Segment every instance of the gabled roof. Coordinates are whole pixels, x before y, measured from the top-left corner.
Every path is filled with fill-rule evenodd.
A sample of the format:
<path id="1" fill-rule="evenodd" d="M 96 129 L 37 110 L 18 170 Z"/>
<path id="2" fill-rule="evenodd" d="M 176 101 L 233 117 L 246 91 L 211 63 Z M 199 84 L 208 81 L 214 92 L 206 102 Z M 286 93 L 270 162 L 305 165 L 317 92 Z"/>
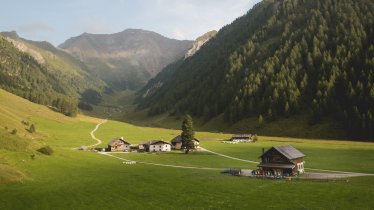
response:
<path id="1" fill-rule="evenodd" d="M 253 136 L 250 134 L 234 134 L 233 133 L 232 138 L 249 138 Z"/>
<path id="2" fill-rule="evenodd" d="M 124 137 L 118 137 L 113 139 L 107 144 L 110 145 L 111 145 L 115 142 L 119 140 L 120 141 L 121 141 L 125 144 L 130 145 L 130 143 L 129 143 L 122 138 Z"/>
<path id="3" fill-rule="evenodd" d="M 177 143 L 182 142 L 182 139 L 181 135 L 179 135 L 177 136 L 170 141 L 173 143 Z M 196 141 L 199 142 L 200 142 L 197 138 L 192 139 Z"/>
<path id="4" fill-rule="evenodd" d="M 261 157 L 263 156 L 273 149 L 274 149 L 283 155 L 290 160 L 296 159 L 298 158 L 305 157 L 305 155 L 291 145 L 285 145 L 281 146 L 275 146 L 266 151 L 265 153 L 260 156 Z"/>
<path id="5" fill-rule="evenodd" d="M 171 145 L 169 143 L 162 140 L 153 140 L 147 143 L 146 144 L 150 145 L 163 144 L 167 144 Z"/>

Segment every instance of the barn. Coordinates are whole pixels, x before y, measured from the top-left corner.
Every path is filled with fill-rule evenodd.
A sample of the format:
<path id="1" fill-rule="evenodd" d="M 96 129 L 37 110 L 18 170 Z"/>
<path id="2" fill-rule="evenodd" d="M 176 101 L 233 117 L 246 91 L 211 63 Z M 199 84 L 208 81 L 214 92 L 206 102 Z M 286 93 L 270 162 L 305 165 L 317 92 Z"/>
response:
<path id="1" fill-rule="evenodd" d="M 171 145 L 172 149 L 178 150 L 182 149 L 182 139 L 181 135 L 176 136 L 174 139 L 171 140 Z M 196 138 L 195 138 L 191 141 L 193 141 L 194 147 L 195 150 L 199 150 L 200 148 L 200 141 Z"/>
<path id="2" fill-rule="evenodd" d="M 120 137 L 112 140 L 108 143 L 107 151 L 129 151 L 130 149 L 130 143 L 129 143 L 122 138 L 124 137 Z"/>
<path id="3" fill-rule="evenodd" d="M 262 175 L 279 176 L 290 176 L 302 173 L 304 173 L 304 163 L 305 163 L 304 159 L 305 155 L 294 147 L 290 145 L 284 145 L 282 146 L 275 146 L 267 150 L 266 153 L 263 149 L 263 153 L 260 157 L 262 161 L 258 166 L 260 171 Z"/>
<path id="4" fill-rule="evenodd" d="M 251 134 L 234 134 L 231 139 L 231 141 L 236 142 L 251 142 L 253 141 L 252 136 Z"/>

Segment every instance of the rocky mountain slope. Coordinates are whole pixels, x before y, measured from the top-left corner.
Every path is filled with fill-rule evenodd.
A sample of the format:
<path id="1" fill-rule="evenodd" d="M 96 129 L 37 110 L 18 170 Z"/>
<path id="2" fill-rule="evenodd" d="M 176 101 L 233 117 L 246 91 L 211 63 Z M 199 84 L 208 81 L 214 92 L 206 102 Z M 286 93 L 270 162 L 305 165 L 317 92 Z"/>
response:
<path id="1" fill-rule="evenodd" d="M 188 50 L 185 56 L 185 59 L 192 56 L 198 51 L 200 50 L 200 49 L 203 45 L 217 34 L 217 31 L 213 30 L 215 31 L 212 31 L 208 32 L 201 36 L 196 39 L 191 49 Z"/>
<path id="2" fill-rule="evenodd" d="M 157 74 L 167 65 L 184 56 L 187 50 L 191 48 L 193 41 L 181 41 L 167 38 L 153 32 L 135 29 L 128 29 L 121 32 L 113 34 L 91 34 L 85 33 L 77 37 L 71 38 L 59 46 L 60 47 L 79 59 L 87 65 L 92 73 L 106 81 L 112 87 L 116 89 L 136 89 L 143 86 L 149 79 Z"/>
<path id="3" fill-rule="evenodd" d="M 182 57 L 181 59 L 167 66 L 158 74 L 153 78 L 138 92 L 143 98 L 150 97 L 155 93 L 156 93 L 158 89 L 162 87 L 164 81 L 167 81 L 173 74 L 175 70 L 179 68 L 180 64 L 184 63 Z M 194 41 L 192 48 L 189 49 L 185 55 L 184 60 L 191 57 L 192 56 L 198 52 L 201 48 L 206 43 L 216 35 L 218 33 L 215 31 L 210 31 L 199 37 Z"/>

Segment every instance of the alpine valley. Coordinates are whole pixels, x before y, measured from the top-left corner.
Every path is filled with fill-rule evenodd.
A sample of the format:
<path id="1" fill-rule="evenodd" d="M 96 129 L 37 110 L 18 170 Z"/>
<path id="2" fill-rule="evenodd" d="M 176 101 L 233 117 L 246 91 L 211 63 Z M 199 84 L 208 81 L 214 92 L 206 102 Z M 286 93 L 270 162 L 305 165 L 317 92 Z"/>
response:
<path id="1" fill-rule="evenodd" d="M 35 209 L 278 209 L 374 209 L 374 0 L 276 0 L 220 1 L 168 0 L 107 1 L 67 0 L 63 1 L 3 1 L 0 17 L 0 62 L 0 210 Z M 151 29 L 158 32 L 133 28 L 134 26 Z M 182 40 L 186 37 L 196 40 Z"/>

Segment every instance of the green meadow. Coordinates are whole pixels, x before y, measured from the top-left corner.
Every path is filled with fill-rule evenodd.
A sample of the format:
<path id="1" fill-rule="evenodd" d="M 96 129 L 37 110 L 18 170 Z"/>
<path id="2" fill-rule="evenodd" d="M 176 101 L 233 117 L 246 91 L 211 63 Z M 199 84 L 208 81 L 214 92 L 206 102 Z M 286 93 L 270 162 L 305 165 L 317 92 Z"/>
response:
<path id="1" fill-rule="evenodd" d="M 220 169 L 231 168 L 256 169 L 256 164 L 231 159 L 205 152 L 193 152 L 188 155 L 177 152 L 154 154 L 143 153 L 113 154 L 118 157 L 138 161 L 138 163 L 131 165 L 123 164 L 122 160 L 92 152 L 77 151 L 71 148 L 95 143 L 89 134 L 102 119 L 81 116 L 72 119 L 24 101 L 16 98 L 28 108 L 15 110 L 15 117 L 10 117 L 5 120 L 9 128 L 16 127 L 21 131 L 14 136 L 4 129 L 0 130 L 1 137 L 0 156 L 0 209 L 153 209 L 336 209 L 374 209 L 374 176 L 349 178 L 347 182 L 324 182 L 300 181 L 266 180 L 220 174 Z M 315 140 L 259 136 L 259 142 L 233 145 L 221 143 L 222 140 L 229 138 L 230 134 L 199 132 L 195 134 L 201 141 L 201 146 L 212 151 L 243 159 L 257 161 L 263 149 L 276 145 L 291 144 L 306 154 L 306 167 L 311 168 L 337 170 L 368 173 L 374 173 L 374 144 L 361 142 Z M 104 143 L 99 147 L 105 147 L 107 142 L 113 138 L 122 136 L 131 143 L 136 143 L 156 139 L 170 140 L 181 131 L 176 130 L 135 126 L 127 123 L 109 121 L 101 125 L 95 134 Z M 36 125 L 37 131 L 34 135 L 22 130 L 21 119 L 27 119 Z M 41 154 L 35 150 L 48 144 L 55 152 L 50 156 Z M 0 101 L 1 113 L 10 113 L 14 107 L 7 107 Z M 150 164 L 160 164 L 192 167 L 196 168 L 176 168 Z M 43 112 L 35 112 L 39 109 L 43 109 Z M 198 168 L 213 168 L 210 170 Z"/>

